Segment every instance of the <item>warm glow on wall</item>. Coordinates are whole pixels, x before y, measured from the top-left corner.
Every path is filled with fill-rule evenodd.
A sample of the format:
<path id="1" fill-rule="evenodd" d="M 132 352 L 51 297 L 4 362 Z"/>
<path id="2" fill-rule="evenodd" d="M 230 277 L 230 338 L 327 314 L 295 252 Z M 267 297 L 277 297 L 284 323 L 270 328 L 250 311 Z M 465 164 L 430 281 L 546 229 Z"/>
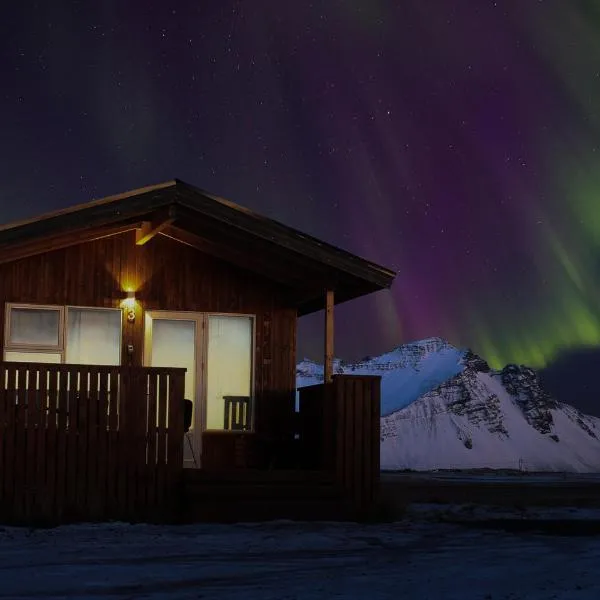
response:
<path id="1" fill-rule="evenodd" d="M 135 292 L 130 290 L 131 291 L 127 291 L 127 295 L 125 299 L 122 301 L 122 305 L 124 308 L 131 309 L 135 309 L 136 303 L 136 299 Z"/>
<path id="2" fill-rule="evenodd" d="M 136 315 L 136 307 L 137 303 L 136 299 L 135 292 L 128 289 L 126 298 L 121 302 L 121 306 L 126 312 L 128 322 L 134 322 Z"/>

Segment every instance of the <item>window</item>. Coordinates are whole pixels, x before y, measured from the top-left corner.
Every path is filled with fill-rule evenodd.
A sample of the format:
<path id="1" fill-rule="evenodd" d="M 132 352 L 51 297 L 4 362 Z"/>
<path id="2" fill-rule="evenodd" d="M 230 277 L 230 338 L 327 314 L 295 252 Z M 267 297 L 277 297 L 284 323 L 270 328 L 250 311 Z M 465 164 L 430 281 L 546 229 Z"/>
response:
<path id="1" fill-rule="evenodd" d="M 120 365 L 121 347 L 122 313 L 120 309 L 25 305 L 7 304 L 5 324 L 6 329 L 4 355 L 5 361 L 49 363 L 66 363 L 99 365 Z"/>
<path id="2" fill-rule="evenodd" d="M 251 429 L 251 408 L 253 333 L 253 319 L 249 317 L 226 315 L 208 315 L 208 325 L 206 383 L 206 429 Z"/>
<path id="3" fill-rule="evenodd" d="M 190 312 L 146 311 L 145 347 L 144 360 L 146 365 L 158 367 L 186 367 L 185 397 L 193 401 L 192 436 L 197 432 L 205 430 L 251 430 L 253 423 L 253 387 L 255 319 L 252 315 L 218 314 Z"/>
<path id="4" fill-rule="evenodd" d="M 8 332 L 8 343 L 12 346 L 33 346 L 39 348 L 57 349 L 62 345 L 61 332 L 61 309 L 47 307 L 41 308 L 14 306 L 10 308 L 7 326 Z"/>
<path id="5" fill-rule="evenodd" d="M 121 322 L 122 314 L 120 309 L 93 309 L 74 307 L 67 307 L 66 324 L 66 362 L 78 364 L 111 365 L 119 365 L 121 354 Z"/>

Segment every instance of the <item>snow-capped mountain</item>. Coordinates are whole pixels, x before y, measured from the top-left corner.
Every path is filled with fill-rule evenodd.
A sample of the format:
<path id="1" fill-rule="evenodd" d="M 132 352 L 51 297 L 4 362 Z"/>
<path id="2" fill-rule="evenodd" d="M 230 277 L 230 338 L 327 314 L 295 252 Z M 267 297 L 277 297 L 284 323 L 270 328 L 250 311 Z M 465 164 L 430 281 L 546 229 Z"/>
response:
<path id="1" fill-rule="evenodd" d="M 334 372 L 341 374 L 364 374 L 381 376 L 382 415 L 387 415 L 410 404 L 422 395 L 463 370 L 464 366 L 462 362 L 465 351 L 459 350 L 440 338 L 430 338 L 401 346 L 378 357 L 369 357 L 357 363 L 345 363 L 338 360 L 334 361 Z M 301 387 L 323 382 L 323 366 L 305 359 L 297 367 L 297 386 Z"/>
<path id="2" fill-rule="evenodd" d="M 366 359 L 358 364 L 334 363 L 337 373 L 378 374 L 382 377 L 381 469 L 413 469 L 418 470 L 483 468 L 589 472 L 600 471 L 600 419 L 582 414 L 571 406 L 557 402 L 542 389 L 536 372 L 528 367 L 509 365 L 501 371 L 492 371 L 483 359 L 469 350 L 460 350 L 436 337 L 399 347 L 379 357 Z M 298 387 L 323 381 L 323 367 L 310 361 L 304 361 L 298 365 Z"/>

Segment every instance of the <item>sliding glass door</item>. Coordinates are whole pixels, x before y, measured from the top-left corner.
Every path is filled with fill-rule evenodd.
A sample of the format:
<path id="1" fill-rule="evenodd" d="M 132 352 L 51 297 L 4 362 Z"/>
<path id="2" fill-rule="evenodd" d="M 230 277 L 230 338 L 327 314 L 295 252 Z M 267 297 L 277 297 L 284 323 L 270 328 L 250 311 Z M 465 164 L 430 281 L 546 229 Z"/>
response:
<path id="1" fill-rule="evenodd" d="M 206 429 L 211 430 L 250 430 L 252 425 L 253 341 L 253 319 L 248 316 L 208 315 L 206 382 Z"/>
<path id="2" fill-rule="evenodd" d="M 149 366 L 186 368 L 185 397 L 193 402 L 192 423 L 189 433 L 184 440 L 184 466 L 199 468 L 202 449 L 201 433 L 208 430 L 248 430 L 252 428 L 253 410 L 253 360 L 254 318 L 250 316 L 184 312 L 148 311 L 146 317 L 145 364 Z"/>
<path id="3" fill-rule="evenodd" d="M 201 361 L 201 354 L 200 333 L 202 325 L 200 317 L 191 313 L 180 313 L 157 311 L 148 311 L 146 315 L 145 349 L 144 360 L 146 366 L 157 367 L 174 367 L 186 369 L 185 380 L 184 398 L 192 401 L 192 420 L 190 429 L 186 437 L 184 447 L 184 467 L 199 468 L 199 459 L 201 452 L 201 421 L 200 408 L 201 391 L 199 385 L 199 377 Z"/>

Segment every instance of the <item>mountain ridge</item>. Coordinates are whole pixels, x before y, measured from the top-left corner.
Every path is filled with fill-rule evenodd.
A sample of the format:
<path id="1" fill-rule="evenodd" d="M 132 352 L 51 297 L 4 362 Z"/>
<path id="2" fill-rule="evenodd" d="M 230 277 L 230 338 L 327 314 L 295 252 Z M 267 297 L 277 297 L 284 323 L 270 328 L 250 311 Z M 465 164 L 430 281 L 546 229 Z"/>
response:
<path id="1" fill-rule="evenodd" d="M 381 462 L 383 469 L 412 469 L 417 470 L 486 468 L 589 472 L 600 471 L 600 419 L 582 413 L 572 406 L 558 401 L 543 389 L 536 371 L 527 366 L 510 364 L 498 371 L 491 369 L 485 360 L 469 349 L 458 349 L 441 338 L 429 338 L 397 347 L 378 357 L 369 357 L 357 363 L 333 362 L 336 373 L 376 374 L 382 377 Z M 297 365 L 298 387 L 323 382 L 323 367 L 315 362 L 304 360 Z"/>

